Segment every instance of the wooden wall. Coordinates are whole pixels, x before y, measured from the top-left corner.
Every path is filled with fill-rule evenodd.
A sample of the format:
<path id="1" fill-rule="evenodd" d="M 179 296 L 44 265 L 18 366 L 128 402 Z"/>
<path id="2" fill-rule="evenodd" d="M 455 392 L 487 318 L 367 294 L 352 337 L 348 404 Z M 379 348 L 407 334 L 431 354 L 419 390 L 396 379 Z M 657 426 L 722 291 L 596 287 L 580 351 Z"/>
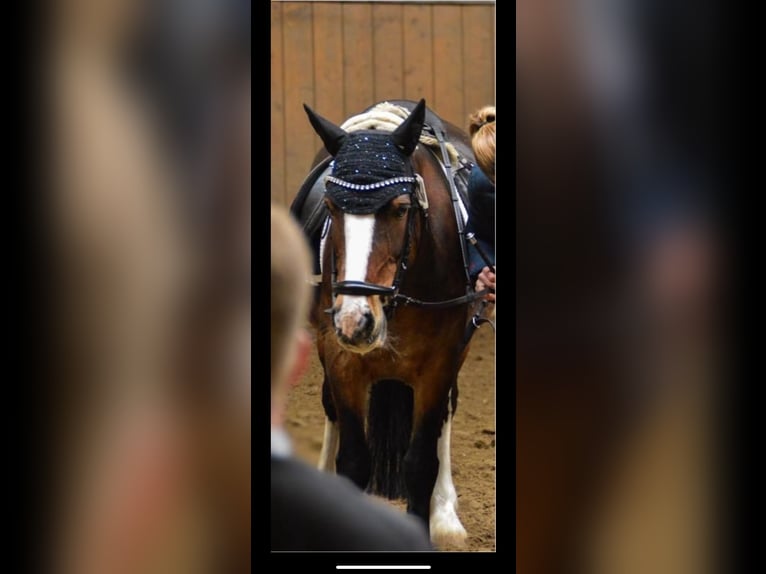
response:
<path id="1" fill-rule="evenodd" d="M 302 106 L 305 102 L 318 113 L 337 124 L 377 102 L 388 99 L 426 99 L 427 105 L 443 118 L 459 126 L 466 127 L 468 113 L 483 105 L 495 103 L 495 4 L 489 2 L 318 2 L 271 1 L 271 195 L 274 202 L 289 204 L 297 192 L 321 143 L 311 128 Z"/>

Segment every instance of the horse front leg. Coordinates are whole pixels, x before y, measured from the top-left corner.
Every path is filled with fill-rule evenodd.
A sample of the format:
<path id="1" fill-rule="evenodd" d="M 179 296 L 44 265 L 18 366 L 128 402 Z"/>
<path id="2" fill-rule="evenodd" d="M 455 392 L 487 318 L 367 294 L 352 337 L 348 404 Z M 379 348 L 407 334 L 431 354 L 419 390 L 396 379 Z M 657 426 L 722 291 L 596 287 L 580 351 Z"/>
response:
<path id="1" fill-rule="evenodd" d="M 330 390 L 329 384 L 326 375 L 322 387 L 322 402 L 325 413 L 325 422 L 323 442 L 318 465 L 319 470 L 331 473 L 336 473 L 336 459 L 338 455 L 339 445 L 339 427 L 337 414 Z"/>
<path id="2" fill-rule="evenodd" d="M 412 442 L 405 461 L 405 478 L 408 494 L 408 511 L 420 518 L 428 528 L 432 542 L 438 547 L 448 543 L 461 545 L 465 540 L 467 535 L 457 515 L 457 496 L 451 476 L 450 446 L 451 432 L 451 415 L 447 404 L 448 394 L 441 394 L 440 398 L 429 401 L 425 401 L 424 393 L 416 393 L 415 414 L 415 425 Z"/>
<path id="3" fill-rule="evenodd" d="M 432 541 L 440 545 L 451 544 L 460 546 L 466 541 L 467 534 L 457 515 L 458 500 L 451 473 L 451 426 L 453 414 L 451 408 L 446 419 L 443 423 L 437 445 L 437 455 L 439 462 L 439 469 L 430 504 L 430 531 Z"/>
<path id="4" fill-rule="evenodd" d="M 433 397 L 431 392 L 427 392 L 422 388 L 415 388 L 414 392 L 412 440 L 404 460 L 404 476 L 407 493 L 407 511 L 421 519 L 427 529 L 429 528 L 430 502 L 439 470 L 439 460 L 437 454 L 437 445 L 446 407 L 446 400 Z"/>
<path id="5" fill-rule="evenodd" d="M 370 453 L 366 443 L 363 418 L 352 409 L 344 407 L 338 409 L 339 439 L 339 445 L 337 459 L 337 473 L 349 478 L 362 489 L 366 489 L 369 482 L 371 467 Z"/>
<path id="6" fill-rule="evenodd" d="M 334 447 L 337 443 L 337 455 L 335 459 L 335 467 L 338 474 L 348 477 L 362 489 L 366 489 L 369 482 L 371 470 L 371 459 L 366 437 L 364 423 L 366 415 L 368 387 L 358 381 L 329 379 L 327 384 L 337 418 L 335 422 L 329 419 L 332 412 L 328 413 L 328 424 L 326 424 L 325 443 L 323 450 L 327 467 Z"/>

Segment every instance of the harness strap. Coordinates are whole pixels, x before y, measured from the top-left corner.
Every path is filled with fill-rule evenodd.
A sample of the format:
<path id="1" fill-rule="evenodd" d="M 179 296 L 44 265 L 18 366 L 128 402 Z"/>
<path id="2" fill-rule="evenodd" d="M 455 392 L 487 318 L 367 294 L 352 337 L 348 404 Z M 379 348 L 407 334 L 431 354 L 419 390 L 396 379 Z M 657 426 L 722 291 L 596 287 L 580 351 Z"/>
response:
<path id="1" fill-rule="evenodd" d="M 467 290 L 471 291 L 471 286 L 469 268 L 469 259 L 466 242 L 464 222 L 461 213 L 457 188 L 454 182 L 454 172 L 443 144 L 444 138 L 443 131 L 436 129 L 443 155 L 443 161 L 437 160 L 449 184 L 451 198 L 453 205 L 453 211 L 455 215 L 462 258 Z M 429 151 L 435 155 L 435 153 L 429 147 Z"/>

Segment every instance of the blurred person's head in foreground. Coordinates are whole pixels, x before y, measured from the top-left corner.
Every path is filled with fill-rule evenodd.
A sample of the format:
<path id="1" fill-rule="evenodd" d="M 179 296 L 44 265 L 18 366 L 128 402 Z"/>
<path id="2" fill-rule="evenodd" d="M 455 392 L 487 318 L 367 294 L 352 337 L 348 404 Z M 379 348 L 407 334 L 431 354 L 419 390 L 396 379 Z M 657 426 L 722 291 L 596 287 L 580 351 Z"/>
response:
<path id="1" fill-rule="evenodd" d="M 310 338 L 304 327 L 308 316 L 311 286 L 308 280 L 312 269 L 309 247 L 298 225 L 284 208 L 272 203 L 271 212 L 271 313 L 270 317 L 271 363 L 271 427 L 278 427 L 282 424 L 289 386 L 298 381 L 306 366 L 310 347 Z"/>
<path id="2" fill-rule="evenodd" d="M 51 528 L 53 570 L 60 573 L 209 572 L 249 571 L 250 531 L 250 400 L 241 400 L 243 387 L 249 393 L 249 300 L 240 287 L 249 292 L 249 210 L 241 207 L 249 198 L 249 122 L 227 122 L 223 128 L 236 153 L 222 152 L 231 162 L 231 193 L 211 184 L 216 202 L 234 196 L 223 211 L 238 215 L 219 250 L 237 254 L 230 274 L 220 275 L 222 283 L 238 288 L 221 298 L 230 305 L 209 307 L 226 327 L 214 331 L 199 349 L 189 344 L 188 308 L 199 306 L 193 296 L 199 289 L 199 251 L 189 235 L 183 208 L 189 196 L 178 193 L 178 168 L 160 136 L 162 129 L 140 93 L 124 74 L 122 55 L 133 47 L 146 2 L 63 0 L 54 9 L 52 42 L 45 69 L 50 75 L 50 167 L 44 171 L 52 188 L 44 209 L 55 277 L 50 281 L 55 348 L 48 393 L 40 393 L 50 412 L 51 473 L 46 476 L 45 527 Z M 230 408 L 233 401 L 218 402 L 210 384 L 193 413 L 185 399 L 198 387 L 186 368 L 197 357 L 219 356 L 218 347 L 224 347 L 232 361 L 215 361 L 216 371 L 196 373 L 212 380 L 221 395 L 235 387 L 239 409 Z M 249 113 L 249 100 L 237 93 L 237 105 L 226 108 L 231 116 Z"/>

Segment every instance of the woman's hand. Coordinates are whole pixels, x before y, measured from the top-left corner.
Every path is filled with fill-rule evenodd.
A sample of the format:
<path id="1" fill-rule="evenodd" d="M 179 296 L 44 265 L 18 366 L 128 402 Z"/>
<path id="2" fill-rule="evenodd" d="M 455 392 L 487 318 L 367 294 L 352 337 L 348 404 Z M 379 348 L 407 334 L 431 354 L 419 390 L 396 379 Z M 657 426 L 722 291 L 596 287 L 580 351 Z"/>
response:
<path id="1" fill-rule="evenodd" d="M 495 301 L 495 293 L 496 275 L 486 265 L 480 272 L 476 282 L 476 291 L 480 291 L 487 288 L 491 291 L 485 295 L 485 300 L 494 303 Z"/>

